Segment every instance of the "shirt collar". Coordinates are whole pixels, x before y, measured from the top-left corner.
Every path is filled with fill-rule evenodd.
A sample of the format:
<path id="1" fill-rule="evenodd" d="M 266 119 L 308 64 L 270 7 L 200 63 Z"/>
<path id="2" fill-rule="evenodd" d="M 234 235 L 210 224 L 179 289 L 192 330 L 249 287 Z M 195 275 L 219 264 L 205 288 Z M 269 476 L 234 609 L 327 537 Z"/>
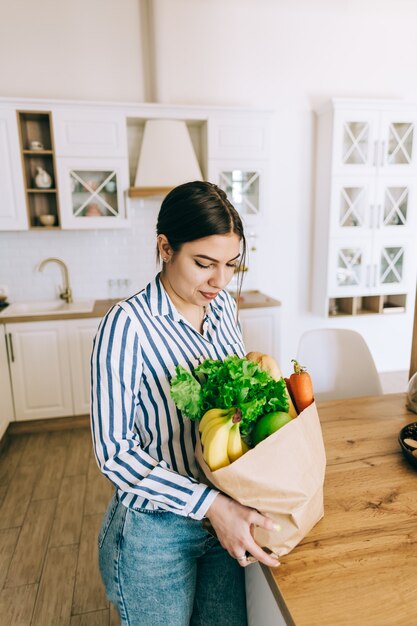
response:
<path id="1" fill-rule="evenodd" d="M 146 288 L 146 293 L 152 315 L 156 317 L 163 316 L 168 316 L 177 321 L 178 321 L 184 317 L 179 313 L 165 289 L 160 278 L 160 273 L 158 273 L 153 281 L 150 282 Z M 217 311 L 221 311 L 223 307 L 221 292 L 217 297 L 208 304 L 206 308 L 206 314 L 209 318 Z"/>

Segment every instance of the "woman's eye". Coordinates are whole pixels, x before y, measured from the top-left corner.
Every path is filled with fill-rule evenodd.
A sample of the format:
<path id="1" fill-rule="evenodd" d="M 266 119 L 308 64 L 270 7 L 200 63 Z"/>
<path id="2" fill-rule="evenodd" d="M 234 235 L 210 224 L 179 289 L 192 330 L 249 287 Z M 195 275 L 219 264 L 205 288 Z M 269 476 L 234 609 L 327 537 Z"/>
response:
<path id="1" fill-rule="evenodd" d="M 236 263 L 232 264 L 227 264 L 227 267 L 235 269 L 238 267 L 238 264 Z"/>
<path id="2" fill-rule="evenodd" d="M 205 265 L 201 263 L 196 260 L 195 261 L 196 265 L 201 268 L 208 269 L 212 266 L 210 265 Z"/>

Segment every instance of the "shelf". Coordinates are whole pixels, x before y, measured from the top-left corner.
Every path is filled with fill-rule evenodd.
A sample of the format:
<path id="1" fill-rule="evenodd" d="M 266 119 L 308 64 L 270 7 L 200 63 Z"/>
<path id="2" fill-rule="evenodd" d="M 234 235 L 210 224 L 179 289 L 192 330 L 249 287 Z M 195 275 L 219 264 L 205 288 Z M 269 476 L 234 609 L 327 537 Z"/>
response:
<path id="1" fill-rule="evenodd" d="M 25 190 L 28 193 L 56 193 L 57 191 L 57 189 L 56 188 L 38 189 L 30 188 Z"/>
<path id="2" fill-rule="evenodd" d="M 144 197 L 159 196 L 168 194 L 174 187 L 149 187 L 145 188 L 131 187 L 128 190 L 128 196 L 132 198 L 139 197 Z"/>
<path id="3" fill-rule="evenodd" d="M 22 153 L 25 155 L 30 156 L 34 156 L 53 155 L 53 151 L 51 150 L 22 150 Z"/>
<path id="4" fill-rule="evenodd" d="M 393 294 L 391 295 L 382 295 L 362 296 L 342 297 L 330 298 L 328 304 L 328 317 L 357 316 L 381 314 L 403 313 L 406 309 L 406 294 Z"/>
<path id="5" fill-rule="evenodd" d="M 43 111 L 18 111 L 17 115 L 20 139 L 22 166 L 24 174 L 26 202 L 30 228 L 53 230 L 60 229 L 60 219 L 58 193 L 56 186 L 56 172 L 51 113 Z M 51 187 L 44 188 L 35 186 L 35 180 L 42 169 L 51 178 Z M 53 216 L 56 224 L 49 226 L 42 225 L 40 219 L 44 215 Z M 40 149 L 31 148 L 32 144 L 40 145 Z"/>

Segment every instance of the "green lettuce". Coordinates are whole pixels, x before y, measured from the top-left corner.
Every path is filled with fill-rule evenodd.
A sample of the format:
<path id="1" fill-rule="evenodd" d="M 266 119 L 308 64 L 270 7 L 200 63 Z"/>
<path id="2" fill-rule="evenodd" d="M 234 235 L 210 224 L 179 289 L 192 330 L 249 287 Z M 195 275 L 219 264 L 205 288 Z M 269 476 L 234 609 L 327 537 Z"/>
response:
<path id="1" fill-rule="evenodd" d="M 192 420 L 199 420 L 206 411 L 212 408 L 228 409 L 233 407 L 240 410 L 242 415 L 240 430 L 243 436 L 248 435 L 259 418 L 268 413 L 275 411 L 288 411 L 289 407 L 285 381 L 282 379 L 275 381 L 268 372 L 263 372 L 255 362 L 236 356 L 229 356 L 223 361 L 219 360 L 207 359 L 198 366 L 191 373 L 179 364 L 176 368 L 176 375 L 171 381 L 171 396 L 179 410 Z"/>

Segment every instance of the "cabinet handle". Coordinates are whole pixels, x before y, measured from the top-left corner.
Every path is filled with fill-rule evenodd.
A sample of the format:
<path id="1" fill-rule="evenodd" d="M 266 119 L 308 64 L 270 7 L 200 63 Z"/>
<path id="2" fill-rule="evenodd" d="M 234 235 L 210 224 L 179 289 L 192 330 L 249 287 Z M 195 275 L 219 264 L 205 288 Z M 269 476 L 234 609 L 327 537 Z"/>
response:
<path id="1" fill-rule="evenodd" d="M 378 142 L 376 139 L 374 142 L 374 154 L 373 165 L 376 166 L 377 166 L 378 162 Z"/>
<path id="2" fill-rule="evenodd" d="M 376 216 L 376 220 L 375 227 L 377 228 L 381 228 L 382 222 L 382 204 L 378 204 L 377 207 Z"/>
<path id="3" fill-rule="evenodd" d="M 384 166 L 384 162 L 385 144 L 387 142 L 383 141 L 381 143 L 381 158 L 380 165 L 383 166 Z"/>
<path id="4" fill-rule="evenodd" d="M 373 287 L 376 287 L 377 285 L 377 278 L 378 266 L 379 265 L 375 264 L 373 266 Z"/>
<path id="5" fill-rule="evenodd" d="M 366 287 L 370 287 L 371 285 L 371 279 L 370 281 L 371 275 L 371 266 L 368 264 L 366 267 Z"/>
<path id="6" fill-rule="evenodd" d="M 7 357 L 8 362 L 10 362 L 10 357 L 8 341 L 8 335 L 6 332 L 5 337 L 5 341 Z"/>
<path id="7" fill-rule="evenodd" d="M 12 363 L 15 361 L 14 356 L 13 344 L 12 339 L 12 334 L 8 332 L 10 350 L 10 358 Z"/>

